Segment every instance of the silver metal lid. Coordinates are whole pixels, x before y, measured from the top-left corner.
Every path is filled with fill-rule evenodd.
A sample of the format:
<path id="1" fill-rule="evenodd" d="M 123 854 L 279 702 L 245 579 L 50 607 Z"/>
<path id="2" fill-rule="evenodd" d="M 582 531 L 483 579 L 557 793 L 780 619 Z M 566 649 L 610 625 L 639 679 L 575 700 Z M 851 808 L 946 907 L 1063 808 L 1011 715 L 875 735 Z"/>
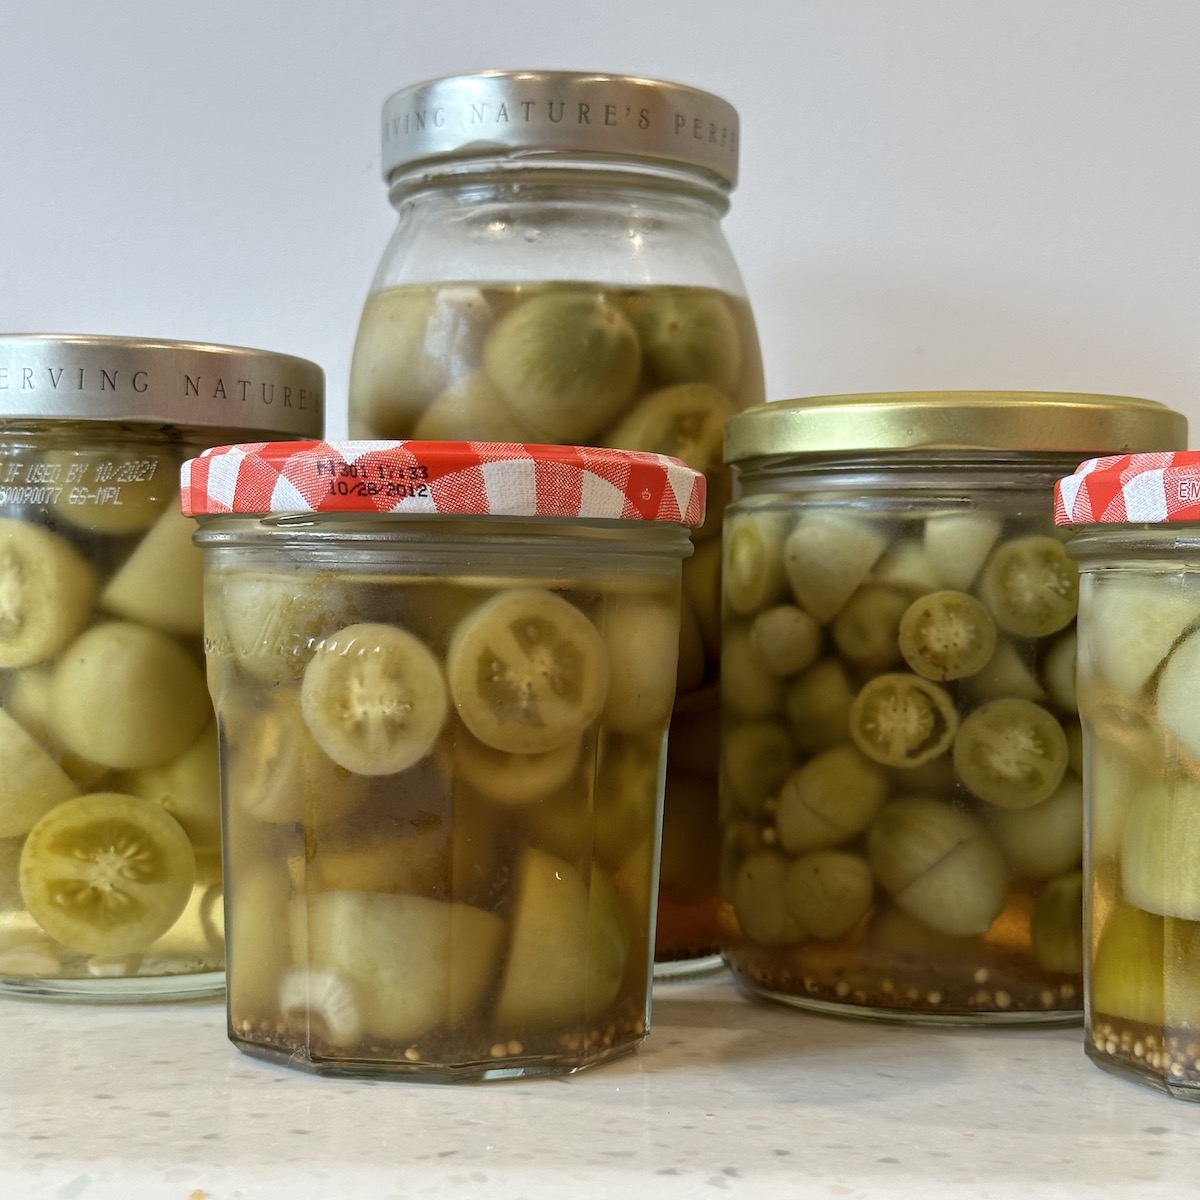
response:
<path id="1" fill-rule="evenodd" d="M 662 162 L 705 170 L 731 189 L 737 182 L 739 120 L 735 108 L 715 95 L 680 84 L 629 76 L 553 71 L 488 71 L 422 82 L 399 90 L 384 102 L 382 118 L 382 170 L 386 180 L 398 169 L 436 160 L 457 160 L 507 154 L 571 153 Z"/>
<path id="2" fill-rule="evenodd" d="M 271 435 L 318 437 L 324 433 L 324 372 L 315 363 L 289 355 L 240 347 L 102 335 L 0 334 L 0 420 L 100 420 L 250 431 Z"/>

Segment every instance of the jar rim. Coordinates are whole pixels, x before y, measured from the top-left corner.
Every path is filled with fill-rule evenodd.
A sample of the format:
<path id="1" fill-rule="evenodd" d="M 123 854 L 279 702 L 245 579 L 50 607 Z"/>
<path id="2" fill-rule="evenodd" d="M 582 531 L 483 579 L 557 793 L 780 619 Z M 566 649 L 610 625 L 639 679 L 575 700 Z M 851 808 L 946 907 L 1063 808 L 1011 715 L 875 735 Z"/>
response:
<path id="1" fill-rule="evenodd" d="M 590 154 L 605 158 L 664 162 L 705 171 L 732 191 L 738 180 L 739 116 L 724 98 L 688 85 L 632 75 L 565 71 L 489 70 L 473 74 L 449 76 L 410 84 L 387 97 L 382 110 L 382 174 L 389 182 L 396 171 L 421 163 L 429 164 L 505 154 Z"/>
<path id="2" fill-rule="evenodd" d="M 185 516 L 333 513 L 544 517 L 670 523 L 694 528 L 704 521 L 705 477 L 680 460 L 661 454 L 603 448 L 511 443 L 359 440 L 249 443 L 211 448 L 181 467 L 181 508 Z"/>
<path id="3" fill-rule="evenodd" d="M 1187 438 L 1187 417 L 1161 403 L 1144 398 L 1093 393 L 1029 391 L 965 390 L 868 393 L 816 396 L 769 402 L 735 415 L 726 426 L 725 462 L 734 463 L 777 455 L 859 450 L 953 450 L 1068 451 L 1084 457 L 1090 454 L 1184 448 Z"/>
<path id="4" fill-rule="evenodd" d="M 316 363 L 285 353 L 211 343 L 113 335 L 46 333 L 0 333 L 0 421 L 74 420 L 156 424 L 190 428 L 244 431 L 273 436 L 320 437 L 324 423 L 324 372 Z"/>

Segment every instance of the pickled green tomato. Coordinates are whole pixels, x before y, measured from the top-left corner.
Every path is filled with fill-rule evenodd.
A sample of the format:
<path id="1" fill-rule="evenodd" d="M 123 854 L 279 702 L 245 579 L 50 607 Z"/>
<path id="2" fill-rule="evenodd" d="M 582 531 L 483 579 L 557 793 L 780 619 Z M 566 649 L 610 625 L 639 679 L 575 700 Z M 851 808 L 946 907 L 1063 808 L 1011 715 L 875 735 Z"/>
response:
<path id="1" fill-rule="evenodd" d="M 750 941 L 763 945 L 800 944 L 808 938 L 808 932 L 788 904 L 786 886 L 791 860 L 776 850 L 764 849 L 752 853 L 743 859 L 733 874 L 729 898 L 741 930 Z"/>
<path id="2" fill-rule="evenodd" d="M 639 336 L 647 369 L 663 383 L 703 382 L 728 392 L 735 386 L 742 369 L 743 349 L 737 321 L 723 296 L 691 289 L 671 289 L 631 297 L 626 303 L 626 309 Z"/>
<path id="3" fill-rule="evenodd" d="M 124 621 L 111 621 L 89 627 L 59 658 L 51 685 L 51 721 L 54 734 L 66 747 L 90 761 L 117 768 L 136 768 L 162 764 L 180 755 L 199 735 L 211 713 L 204 676 L 191 655 L 173 638 L 144 626 Z"/>
<path id="4" fill-rule="evenodd" d="M 1065 628 L 1075 617 L 1078 605 L 1079 577 L 1078 568 L 1068 555 L 1063 543 L 1052 537 L 1033 535 L 1002 542 L 988 558 L 982 573 L 980 587 L 981 597 L 993 615 L 999 628 L 1014 635 L 1031 638 L 1042 637 Z"/>
<path id="5" fill-rule="evenodd" d="M 1123 893 L 1128 901 L 1149 912 L 1200 922 L 1200 876 L 1195 869 L 1200 851 L 1200 781 L 1190 776 L 1166 778 L 1158 777 L 1137 793 L 1135 802 L 1124 797 L 1124 817 L 1120 831 L 1120 862 Z"/>
<path id="6" fill-rule="evenodd" d="M 0 516 L 0 668 L 26 667 L 55 657 L 80 631 L 88 619 L 97 588 L 96 574 L 90 563 L 65 539 L 40 526 Z"/>
<path id="7" fill-rule="evenodd" d="M 1200 666 L 1200 634 L 1190 633 L 1171 650 L 1159 679 L 1156 701 L 1158 719 L 1184 752 L 1194 758 L 1200 758 L 1200 679 L 1196 676 Z"/>
<path id="8" fill-rule="evenodd" d="M 563 289 L 533 295 L 504 315 L 488 333 L 483 349 L 483 365 L 507 408 L 537 431 L 543 441 L 586 445 L 611 424 L 632 399 L 640 374 L 642 353 L 635 328 L 617 305 L 598 291 Z"/>
<path id="9" fill-rule="evenodd" d="M 867 834 L 867 857 L 877 880 L 900 907 L 936 931 L 959 936 L 985 933 L 1003 908 L 1007 897 L 1008 869 L 1002 855 L 979 822 L 966 813 L 940 801 L 914 798 L 894 800 L 883 807 Z"/>
<path id="10" fill-rule="evenodd" d="M 963 721 L 955 740 L 953 753 L 955 769 L 964 786 L 981 799 L 1003 808 L 1018 809 L 1031 807 L 1045 801 L 1057 788 L 1066 770 L 1068 751 L 1065 732 L 1056 718 L 1044 708 L 1028 701 L 1009 698 L 989 702 L 973 710 Z"/>
<path id="11" fill-rule="evenodd" d="M 778 601 L 787 586 L 783 566 L 783 551 L 785 531 L 781 518 L 769 512 L 744 512 L 732 517 L 725 531 L 722 581 L 724 600 L 734 613 L 747 617 Z"/>
<path id="12" fill-rule="evenodd" d="M 851 741 L 850 714 L 855 698 L 855 693 L 844 667 L 837 658 L 821 658 L 814 665 L 790 682 L 784 694 L 783 711 L 798 749 L 812 753 L 836 744 Z"/>
<path id="13" fill-rule="evenodd" d="M 1031 945 L 1038 963 L 1044 970 L 1079 975 L 1083 969 L 1083 899 L 1084 877 L 1081 869 L 1067 872 L 1048 882 L 1037 898 L 1031 921 Z"/>
<path id="14" fill-rule="evenodd" d="M 863 581 L 885 548 L 887 541 L 880 531 L 856 516 L 831 511 L 809 513 L 802 516 L 786 540 L 783 553 L 785 571 L 793 593 L 800 605 L 820 622 L 827 622 L 838 612 Z"/>
<path id="15" fill-rule="evenodd" d="M 918 676 L 901 673 L 887 673 L 873 678 L 857 693 L 849 712 L 849 729 L 853 741 L 867 757 L 886 766 L 913 767 L 928 762 L 949 749 L 958 730 L 959 719 L 951 695 L 939 686 Z"/>
<path id="16" fill-rule="evenodd" d="M 803 855 L 791 864 L 784 880 L 784 891 L 787 908 L 797 921 L 816 938 L 830 940 L 839 938 L 850 932 L 868 913 L 873 900 L 875 884 L 870 866 L 860 854 L 826 848 Z"/>
<path id="17" fill-rule="evenodd" d="M 863 831 L 869 826 L 883 804 L 889 788 L 885 771 L 851 744 L 834 747 L 815 756 L 789 775 L 781 787 L 775 819 L 780 845 L 791 854 L 836 846 Z"/>
<path id="18" fill-rule="evenodd" d="M 498 593 L 465 617 L 454 632 L 446 657 L 446 674 L 453 702 L 461 720 L 479 740 L 495 749 L 516 753 L 541 753 L 577 738 L 603 711 L 609 690 L 608 652 L 598 630 L 578 608 L 548 590 L 517 588 Z"/>
<path id="19" fill-rule="evenodd" d="M 315 740 L 335 763 L 356 774 L 371 775 L 393 774 L 412 766 L 431 751 L 449 713 L 449 698 L 440 663 L 419 639 L 398 627 L 375 622 L 347 626 L 324 639 L 304 671 L 300 699 L 304 721 Z"/>
<path id="20" fill-rule="evenodd" d="M 727 798 L 731 807 L 748 815 L 758 814 L 787 778 L 795 762 L 795 752 L 787 730 L 777 721 L 762 720 L 736 724 L 726 729 L 721 744 L 721 792 L 723 809 Z"/>
<path id="21" fill-rule="evenodd" d="M 938 587 L 965 590 L 971 586 L 999 537 L 1003 525 L 997 517 L 983 513 L 965 512 L 932 516 L 925 521 L 923 528 L 923 547 Z"/>
<path id="22" fill-rule="evenodd" d="M 12 716 L 0 708 L 0 763 L 4 764 L 0 777 L 0 839 L 26 834 L 40 818 L 61 802 L 79 794 L 79 788 L 54 759 Z"/>
<path id="23" fill-rule="evenodd" d="M 1084 808 L 1083 784 L 1079 777 L 1067 774 L 1050 797 L 1031 807 L 1021 808 L 998 808 L 990 814 L 990 825 L 1014 873 L 1036 879 L 1047 879 L 1080 866 L 1083 852 Z"/>
<path id="24" fill-rule="evenodd" d="M 972 675 L 986 666 L 994 651 L 996 639 L 994 623 L 986 608 L 976 599 L 961 591 L 941 590 L 921 596 L 905 610 L 898 627 L 899 648 L 910 668 L 922 677 L 940 682 Z"/>
<path id="25" fill-rule="evenodd" d="M 1160 1028 L 1164 1025 L 1164 988 L 1165 944 L 1162 918 L 1127 904 L 1119 904 L 1109 913 L 1100 930 L 1095 946 L 1089 972 L 1089 1004 L 1091 1012 L 1124 1018 Z"/>
<path id="26" fill-rule="evenodd" d="M 67 800 L 50 810 L 31 830 L 22 849 L 20 868 L 21 891 L 28 911 L 47 933 L 68 947 L 86 954 L 118 956 L 142 951 L 168 929 L 182 913 L 191 892 L 195 871 L 194 852 L 182 827 L 156 803 L 136 797 L 112 793 L 95 793 Z"/>
<path id="27" fill-rule="evenodd" d="M 843 658 L 858 666 L 878 671 L 901 662 L 901 646 L 899 640 L 900 623 L 909 607 L 908 594 L 890 587 L 863 585 L 850 596 L 833 619 L 830 628 L 834 645 Z"/>

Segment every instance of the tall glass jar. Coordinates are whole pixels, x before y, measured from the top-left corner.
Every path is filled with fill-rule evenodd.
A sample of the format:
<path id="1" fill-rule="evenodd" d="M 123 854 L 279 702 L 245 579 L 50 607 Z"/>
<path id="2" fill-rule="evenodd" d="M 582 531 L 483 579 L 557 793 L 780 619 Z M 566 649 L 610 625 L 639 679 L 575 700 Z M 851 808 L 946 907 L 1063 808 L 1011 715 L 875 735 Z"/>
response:
<path id="1" fill-rule="evenodd" d="M 192 545 L 193 526 L 179 510 L 179 470 L 184 460 L 231 436 L 283 438 L 312 435 L 322 429 L 323 374 L 315 364 L 289 356 L 241 348 L 112 337 L 0 335 L 0 993 L 98 1000 L 143 1000 L 219 993 L 224 976 L 217 736 L 203 668 L 202 553 Z"/>
<path id="2" fill-rule="evenodd" d="M 1127 455 L 1088 461 L 1058 484 L 1056 511 L 1058 522 L 1075 529 L 1069 551 L 1080 567 L 1078 693 L 1085 759 L 1085 1050 L 1100 1067 L 1195 1102 L 1200 1095 L 1200 799 L 1200 453 Z"/>
<path id="3" fill-rule="evenodd" d="M 721 763 L 722 953 L 744 987 L 764 997 L 819 1011 L 930 1024 L 1077 1021 L 1081 1015 L 1083 809 L 1082 753 L 1074 683 L 1078 573 L 1053 522 L 1052 485 L 1085 446 L 1115 449 L 1183 446 L 1185 417 L 1149 400 L 1089 395 L 963 392 L 827 397 L 762 406 L 731 421 L 725 455 L 735 467 L 735 496 L 725 526 Z"/>
<path id="4" fill-rule="evenodd" d="M 725 100 L 689 87 L 641 78 L 561 72 L 490 72 L 417 84 L 392 95 L 383 110 L 383 170 L 399 220 L 366 299 L 353 356 L 349 400 L 351 436 L 535 443 L 570 442 L 666 453 L 682 459 L 708 477 L 709 513 L 685 567 L 678 700 L 672 723 L 657 939 L 660 974 L 719 964 L 716 955 L 716 738 L 719 656 L 719 533 L 730 480 L 721 458 L 723 425 L 735 412 L 764 400 L 761 356 L 745 289 L 720 224 L 736 181 L 739 118 Z"/>

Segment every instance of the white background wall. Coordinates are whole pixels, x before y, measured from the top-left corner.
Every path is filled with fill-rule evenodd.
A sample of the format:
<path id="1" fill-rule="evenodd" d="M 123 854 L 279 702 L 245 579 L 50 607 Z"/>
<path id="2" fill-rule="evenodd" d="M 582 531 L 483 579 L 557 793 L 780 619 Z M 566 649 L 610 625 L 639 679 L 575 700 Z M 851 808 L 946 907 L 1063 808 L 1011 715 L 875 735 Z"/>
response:
<path id="1" fill-rule="evenodd" d="M 411 81 L 490 66 L 624 71 L 680 80 L 723 94 L 743 117 L 742 180 L 726 225 L 760 323 L 771 398 L 820 392 L 933 387 L 999 387 L 1095 390 L 1152 396 L 1187 411 L 1200 441 L 1200 18 L 1198 0 L 398 0 L 104 0 L 0 0 L 0 329 L 128 333 L 240 343 L 304 354 L 327 368 L 331 436 L 345 434 L 345 384 L 358 311 L 393 221 L 379 172 L 378 115 L 384 96 Z"/>

